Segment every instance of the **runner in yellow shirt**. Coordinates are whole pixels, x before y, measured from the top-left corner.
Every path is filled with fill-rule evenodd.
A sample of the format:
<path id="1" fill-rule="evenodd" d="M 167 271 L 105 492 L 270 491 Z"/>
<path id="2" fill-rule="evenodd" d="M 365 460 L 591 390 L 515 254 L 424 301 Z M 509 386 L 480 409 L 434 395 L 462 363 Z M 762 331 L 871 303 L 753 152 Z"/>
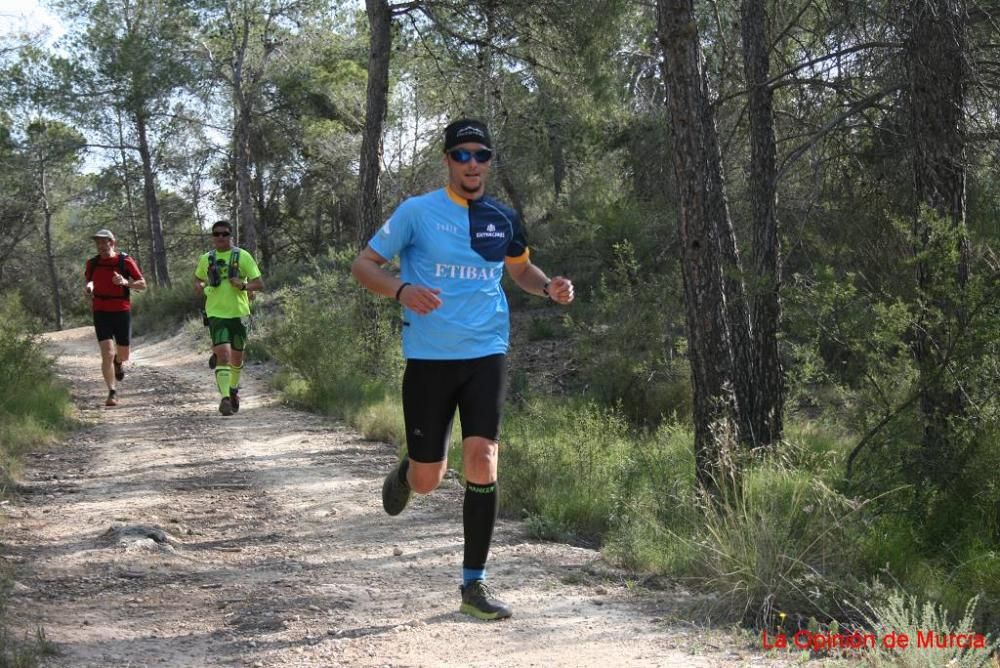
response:
<path id="1" fill-rule="evenodd" d="M 213 224 L 212 231 L 213 250 L 200 256 L 195 273 L 195 292 L 206 299 L 205 305 L 216 363 L 214 372 L 216 384 L 221 396 L 219 410 L 225 417 L 239 411 L 239 389 L 247 332 L 243 319 L 250 315 L 249 291 L 259 291 L 264 288 L 261 273 L 251 253 L 232 245 L 232 225 L 228 221 L 222 220 Z"/>

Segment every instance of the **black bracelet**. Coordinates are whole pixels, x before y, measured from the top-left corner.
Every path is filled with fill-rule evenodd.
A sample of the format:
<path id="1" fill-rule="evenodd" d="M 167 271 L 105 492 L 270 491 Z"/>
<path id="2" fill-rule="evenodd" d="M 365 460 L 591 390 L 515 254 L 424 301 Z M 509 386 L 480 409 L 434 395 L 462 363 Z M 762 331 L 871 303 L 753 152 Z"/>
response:
<path id="1" fill-rule="evenodd" d="M 403 289 L 408 286 L 412 284 L 408 282 L 403 282 L 399 287 L 396 292 L 395 295 L 395 299 L 397 302 L 400 300 L 400 296 Z"/>
<path id="2" fill-rule="evenodd" d="M 550 292 L 549 294 L 548 288 L 551 283 L 551 281 L 547 281 L 544 286 L 543 285 L 542 291 L 546 297 L 550 297 Z"/>

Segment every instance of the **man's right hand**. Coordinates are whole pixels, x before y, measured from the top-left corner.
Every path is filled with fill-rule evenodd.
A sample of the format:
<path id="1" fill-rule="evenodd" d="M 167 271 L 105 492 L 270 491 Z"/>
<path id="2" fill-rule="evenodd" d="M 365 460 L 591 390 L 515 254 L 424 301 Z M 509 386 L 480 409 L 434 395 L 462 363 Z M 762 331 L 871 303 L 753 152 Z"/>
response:
<path id="1" fill-rule="evenodd" d="M 419 315 L 425 315 L 438 308 L 443 302 L 437 295 L 442 291 L 437 288 L 429 288 L 408 283 L 399 295 L 399 301 L 405 306 Z"/>
<path id="2" fill-rule="evenodd" d="M 94 286 L 92 281 L 85 284 L 85 296 L 92 299 L 93 297 Z"/>

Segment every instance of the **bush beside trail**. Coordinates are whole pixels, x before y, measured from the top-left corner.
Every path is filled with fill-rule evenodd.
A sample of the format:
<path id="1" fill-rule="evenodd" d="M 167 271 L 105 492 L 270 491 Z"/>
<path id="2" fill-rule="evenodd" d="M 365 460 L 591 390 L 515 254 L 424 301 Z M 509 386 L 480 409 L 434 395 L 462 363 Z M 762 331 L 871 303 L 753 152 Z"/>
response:
<path id="1" fill-rule="evenodd" d="M 29 317 L 15 296 L 9 294 L 0 299 L 0 469 L 3 475 L 0 492 L 6 491 L 10 484 L 10 475 L 17 470 L 19 459 L 26 451 L 56 441 L 64 431 L 72 426 L 70 397 L 66 389 L 55 381 L 52 362 L 41 348 L 37 335 L 40 324 Z"/>
<path id="2" fill-rule="evenodd" d="M 0 297 L 0 496 L 6 496 L 11 490 L 20 467 L 22 456 L 29 451 L 55 443 L 73 425 L 72 408 L 68 391 L 54 379 L 52 361 L 42 349 L 37 334 L 40 324 L 29 316 L 14 293 Z M 29 668 L 38 665 L 38 658 L 51 650 L 42 629 L 37 630 L 35 637 L 17 638 L 7 630 L 5 615 L 13 583 L 6 572 L 0 570 L 0 667 Z"/>

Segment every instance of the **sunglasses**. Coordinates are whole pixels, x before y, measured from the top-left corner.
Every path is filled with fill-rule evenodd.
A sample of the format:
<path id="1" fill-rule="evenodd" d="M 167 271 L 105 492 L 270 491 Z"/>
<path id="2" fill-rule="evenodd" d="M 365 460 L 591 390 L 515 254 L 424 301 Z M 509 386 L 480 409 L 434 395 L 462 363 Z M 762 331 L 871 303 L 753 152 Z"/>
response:
<path id="1" fill-rule="evenodd" d="M 212 232 L 212 236 L 215 237 L 227 237 L 231 236 L 231 232 Z"/>
<path id="2" fill-rule="evenodd" d="M 483 164 L 488 162 L 492 159 L 493 151 L 490 149 L 480 149 L 475 151 L 471 151 L 467 149 L 457 148 L 447 152 L 451 159 L 460 164 L 468 163 L 471 159 L 475 159 L 477 163 Z"/>

